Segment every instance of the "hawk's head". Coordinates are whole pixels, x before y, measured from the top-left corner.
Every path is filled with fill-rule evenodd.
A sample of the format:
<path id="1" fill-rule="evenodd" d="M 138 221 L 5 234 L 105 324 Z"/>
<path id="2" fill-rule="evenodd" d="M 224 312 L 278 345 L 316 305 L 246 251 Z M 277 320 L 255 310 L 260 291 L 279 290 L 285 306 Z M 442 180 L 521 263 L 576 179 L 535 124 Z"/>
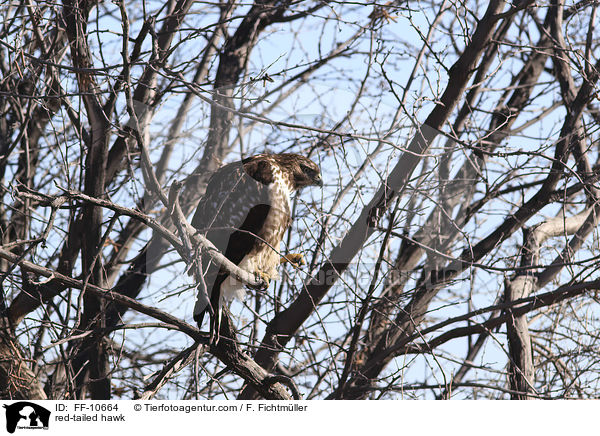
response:
<path id="1" fill-rule="evenodd" d="M 294 189 L 298 190 L 304 187 L 313 185 L 316 186 L 323 186 L 323 182 L 321 178 L 319 166 L 311 160 L 301 155 L 288 153 L 274 154 L 273 157 L 282 169 L 285 172 L 290 175 Z"/>

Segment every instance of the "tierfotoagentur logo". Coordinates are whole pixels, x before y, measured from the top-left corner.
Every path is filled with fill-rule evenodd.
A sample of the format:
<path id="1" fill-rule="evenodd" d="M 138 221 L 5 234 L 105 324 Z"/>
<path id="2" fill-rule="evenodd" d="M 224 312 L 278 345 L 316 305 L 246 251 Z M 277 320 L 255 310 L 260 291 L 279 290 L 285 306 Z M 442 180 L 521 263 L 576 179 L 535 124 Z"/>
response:
<path id="1" fill-rule="evenodd" d="M 6 428 L 9 433 L 14 433 L 16 429 L 48 429 L 50 416 L 50 411 L 41 406 L 31 402 L 23 401 L 8 405 L 4 405 L 6 417 Z"/>

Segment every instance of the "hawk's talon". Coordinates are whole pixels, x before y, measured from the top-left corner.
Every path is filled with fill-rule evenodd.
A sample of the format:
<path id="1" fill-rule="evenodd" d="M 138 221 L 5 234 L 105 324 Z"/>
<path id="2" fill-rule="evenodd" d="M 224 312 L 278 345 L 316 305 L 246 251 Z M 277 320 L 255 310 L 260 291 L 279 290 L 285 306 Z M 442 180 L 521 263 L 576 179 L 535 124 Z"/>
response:
<path id="1" fill-rule="evenodd" d="M 255 271 L 254 274 L 257 281 L 262 280 L 264 284 L 264 286 L 259 288 L 260 290 L 264 290 L 268 288 L 270 284 L 271 277 L 266 273 L 262 271 Z"/>
<path id="2" fill-rule="evenodd" d="M 306 265 L 306 262 L 303 255 L 300 253 L 290 253 L 280 258 L 280 264 L 289 263 L 296 267 L 300 267 L 301 266 Z"/>

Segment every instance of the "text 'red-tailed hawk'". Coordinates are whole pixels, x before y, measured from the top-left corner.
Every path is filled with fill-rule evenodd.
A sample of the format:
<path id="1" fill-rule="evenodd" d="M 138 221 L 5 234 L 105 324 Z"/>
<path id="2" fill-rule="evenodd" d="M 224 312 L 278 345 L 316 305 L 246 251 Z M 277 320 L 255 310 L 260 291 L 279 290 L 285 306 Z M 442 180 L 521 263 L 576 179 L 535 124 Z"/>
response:
<path id="1" fill-rule="evenodd" d="M 303 156 L 295 154 L 260 154 L 225 166 L 216 171 L 209 180 L 205 194 L 198 206 L 191 224 L 202 233 L 231 261 L 245 270 L 260 276 L 267 281 L 277 277 L 277 267 L 282 261 L 300 262 L 301 255 L 289 255 L 282 258 L 279 252 L 284 233 L 291 224 L 290 194 L 304 187 L 312 185 L 322 186 L 319 168 L 314 162 Z M 222 268 L 207 256 L 203 256 L 202 268 L 209 301 L 200 290 L 194 310 L 194 318 L 200 327 L 210 304 L 214 315 L 211 332 L 218 338 L 218 331 L 221 320 L 221 300 L 230 301 L 234 298 L 244 298 L 244 285 L 232 277 Z"/>

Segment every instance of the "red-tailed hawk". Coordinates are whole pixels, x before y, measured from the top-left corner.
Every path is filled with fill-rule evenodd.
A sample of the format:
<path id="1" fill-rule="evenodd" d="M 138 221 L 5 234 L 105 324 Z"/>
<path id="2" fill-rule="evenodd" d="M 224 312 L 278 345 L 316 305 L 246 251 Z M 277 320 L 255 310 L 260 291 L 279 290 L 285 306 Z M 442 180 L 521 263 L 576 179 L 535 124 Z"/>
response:
<path id="1" fill-rule="evenodd" d="M 291 221 L 290 194 L 304 187 L 312 185 L 322 186 L 319 167 L 308 158 L 295 154 L 261 154 L 225 166 L 216 171 L 210 179 L 204 196 L 198 206 L 191 224 L 207 237 L 228 259 L 245 270 L 258 275 L 267 281 L 277 277 L 277 268 L 282 258 L 279 252 L 281 240 Z M 211 333 L 218 340 L 222 300 L 230 301 L 234 298 L 243 298 L 245 292 L 243 284 L 228 275 L 226 271 L 208 259 L 203 259 L 202 266 L 209 300 L 199 291 L 194 311 L 194 317 L 200 329 L 205 314 L 211 305 L 214 314 Z M 283 261 L 299 261 L 298 255 L 287 255 Z"/>

